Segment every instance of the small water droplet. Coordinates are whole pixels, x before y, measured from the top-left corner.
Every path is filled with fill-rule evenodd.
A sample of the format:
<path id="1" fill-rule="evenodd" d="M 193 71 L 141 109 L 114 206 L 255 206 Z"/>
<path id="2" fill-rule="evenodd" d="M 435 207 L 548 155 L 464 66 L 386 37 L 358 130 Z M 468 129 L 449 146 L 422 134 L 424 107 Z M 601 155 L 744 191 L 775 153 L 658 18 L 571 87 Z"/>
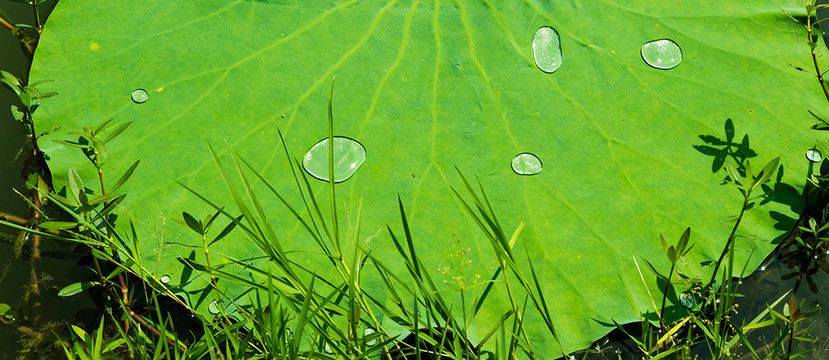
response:
<path id="1" fill-rule="evenodd" d="M 806 151 L 806 156 L 809 161 L 816 163 L 818 163 L 822 161 L 822 155 L 820 151 L 816 149 L 813 148 Z"/>
<path id="2" fill-rule="evenodd" d="M 366 328 L 364 332 L 364 337 L 367 337 L 375 333 L 376 332 L 374 329 L 370 328 Z M 375 345 L 378 341 L 378 337 L 373 339 L 366 342 L 366 345 L 370 347 Z"/>
<path id="3" fill-rule="evenodd" d="M 545 26 L 538 29 L 534 35 L 532 44 L 533 48 L 533 54 L 535 62 L 538 68 L 546 73 L 553 73 L 562 65 L 562 52 L 560 42 L 560 36 L 556 30 L 548 26 Z"/>
<path id="4" fill-rule="evenodd" d="M 671 40 L 667 39 L 661 39 L 645 43 L 641 49 L 641 56 L 647 64 L 655 68 L 664 70 L 671 69 L 679 65 L 682 60 L 682 53 L 678 44 Z"/>
<path id="5" fill-rule="evenodd" d="M 366 159 L 366 152 L 364 147 L 358 142 L 352 139 L 338 136 L 333 138 L 334 144 L 334 182 L 342 182 L 348 179 L 359 169 Z M 325 138 L 311 147 L 305 155 L 303 161 L 303 166 L 308 173 L 316 178 L 324 181 L 328 181 L 328 157 L 329 153 L 328 138 Z"/>
<path id="6" fill-rule="evenodd" d="M 746 254 L 749 255 L 750 255 L 750 251 L 746 251 Z"/>
<path id="7" fill-rule="evenodd" d="M 538 157 L 533 154 L 529 153 L 521 153 L 514 157 L 511 163 L 512 170 L 516 173 L 520 175 L 534 175 L 539 174 L 542 170 L 542 165 L 541 161 Z"/>
<path id="8" fill-rule="evenodd" d="M 692 309 L 696 307 L 697 303 L 696 299 L 694 295 L 686 291 L 687 292 L 682 292 L 679 297 L 679 299 L 682 305 L 688 309 Z"/>
<path id="9" fill-rule="evenodd" d="M 160 279 L 160 280 L 163 284 L 167 284 L 169 283 L 171 279 L 169 275 L 163 275 Z"/>
<path id="10" fill-rule="evenodd" d="M 148 99 L 148 94 L 146 90 L 142 89 L 138 89 L 134 90 L 131 95 L 132 100 L 136 103 L 140 104 L 146 102 Z"/>
<path id="11" fill-rule="evenodd" d="M 324 352 L 329 355 L 334 354 L 334 351 L 333 351 L 328 343 L 326 343 L 324 347 Z"/>
<path id="12" fill-rule="evenodd" d="M 766 269 L 766 268 L 767 267 L 763 266 L 758 270 L 763 271 L 767 270 Z"/>
<path id="13" fill-rule="evenodd" d="M 208 309 L 211 314 L 216 315 L 220 313 L 220 310 L 218 302 L 215 300 L 214 300 L 209 304 Z"/>

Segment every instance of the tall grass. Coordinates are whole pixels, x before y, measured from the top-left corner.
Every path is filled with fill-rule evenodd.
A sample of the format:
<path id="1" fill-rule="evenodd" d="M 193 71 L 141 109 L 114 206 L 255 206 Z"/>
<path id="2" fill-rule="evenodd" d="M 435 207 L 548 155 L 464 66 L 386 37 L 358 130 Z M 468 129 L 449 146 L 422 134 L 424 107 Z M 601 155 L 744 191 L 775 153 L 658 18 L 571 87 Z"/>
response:
<path id="1" fill-rule="evenodd" d="M 346 230 L 339 225 L 335 182 L 329 181 L 329 204 L 320 203 L 300 162 L 289 153 L 280 129 L 276 128 L 296 187 L 290 191 L 302 200 L 297 206 L 242 157 L 232 154 L 229 169 L 212 146 L 208 149 L 239 215 L 188 186 L 180 184 L 214 210 L 203 221 L 184 211 L 183 222 L 199 236 L 205 261 L 179 258 L 184 265 L 206 275 L 220 317 L 214 318 L 201 315 L 178 297 L 142 263 L 137 233 L 120 234 L 110 222 L 110 215 L 123 197 L 102 186 L 100 194 L 90 199 L 77 172 L 70 171 L 70 195 L 66 197 L 46 193 L 42 194 L 74 217 L 74 222 L 50 222 L 44 226 L 65 231 L 61 237 L 38 231 L 40 235 L 87 244 L 96 258 L 116 264 L 115 270 L 106 273 L 96 264 L 97 282 L 76 283 L 64 289 L 64 296 L 98 285 L 107 292 L 114 308 L 92 332 L 71 326 L 72 338 L 63 345 L 67 358 L 90 359 L 113 357 L 168 359 L 231 359 L 254 358 L 283 359 L 315 358 L 386 359 L 473 359 L 485 357 L 499 359 L 569 357 L 560 344 L 555 317 L 529 254 L 516 254 L 513 248 L 525 224 L 505 230 L 480 181 L 474 183 L 458 170 L 462 187 L 449 187 L 488 242 L 498 265 L 488 277 L 482 292 L 470 300 L 461 289 L 461 310 L 453 307 L 454 300 L 441 291 L 419 256 L 403 200 L 397 200 L 400 223 L 362 240 L 360 224 L 363 203 L 358 204 L 354 223 Z M 757 328 L 774 326 L 779 329 L 772 357 L 793 358 L 791 343 L 807 339 L 795 336 L 796 325 L 808 319 L 815 311 L 803 311 L 792 296 L 782 314 L 774 309 L 788 294 L 784 295 L 748 323 L 734 324 L 730 319 L 738 287 L 730 279 L 735 272 L 734 247 L 736 229 L 753 198 L 751 192 L 770 179 L 777 167 L 776 158 L 754 177 L 747 162 L 745 175 L 728 166 L 729 179 L 744 196 L 741 211 L 708 283 L 695 279 L 679 279 L 699 289 L 685 315 L 672 323 L 665 320 L 665 301 L 674 279 L 674 264 L 693 247 L 689 228 L 674 246 L 662 238 L 671 271 L 662 276 L 647 258 L 643 262 L 665 285 L 649 292 L 653 309 L 642 311 L 631 301 L 632 309 L 642 321 L 639 334 L 617 325 L 636 345 L 640 356 L 653 359 L 692 357 L 691 347 L 706 347 L 712 359 L 737 359 L 737 348 L 743 346 L 760 359 L 745 335 Z M 282 205 L 311 239 L 332 270 L 330 276 L 317 274 L 282 246 L 279 230 L 273 227 L 264 205 L 274 201 Z M 226 259 L 230 263 L 211 261 L 210 246 L 232 233 L 256 246 L 261 253 L 255 266 L 248 266 L 248 259 Z M 491 328 L 473 341 L 468 328 L 482 304 L 497 290 L 507 295 L 508 307 Z M 203 335 L 186 342 L 158 297 L 167 296 L 201 319 Z M 369 239 L 388 236 L 406 272 L 398 273 L 366 249 Z M 540 317 L 548 336 L 559 345 L 559 354 L 538 353 L 524 323 L 528 317 Z M 219 281 L 246 286 L 253 307 L 242 307 L 220 289 Z M 91 159 L 97 158 L 96 137 L 106 130 L 107 123 L 84 132 L 92 141 Z M 361 286 L 367 273 L 376 278 L 386 298 Z M 328 104 L 329 144 L 333 144 L 333 83 Z M 140 279 L 140 291 L 127 285 L 124 273 Z M 221 217 L 229 224 L 214 236 L 211 227 Z M 140 292 L 147 305 L 138 307 L 128 292 Z M 333 146 L 329 146 L 329 179 L 333 179 Z M 647 289 L 646 276 L 634 257 L 641 278 Z M 238 274 L 239 266 L 245 266 L 252 276 Z M 127 127 L 109 127 L 117 136 Z M 253 189 L 252 183 L 262 184 L 264 192 Z M 136 162 L 121 179 L 130 177 Z M 716 282 L 725 286 L 711 288 Z"/>

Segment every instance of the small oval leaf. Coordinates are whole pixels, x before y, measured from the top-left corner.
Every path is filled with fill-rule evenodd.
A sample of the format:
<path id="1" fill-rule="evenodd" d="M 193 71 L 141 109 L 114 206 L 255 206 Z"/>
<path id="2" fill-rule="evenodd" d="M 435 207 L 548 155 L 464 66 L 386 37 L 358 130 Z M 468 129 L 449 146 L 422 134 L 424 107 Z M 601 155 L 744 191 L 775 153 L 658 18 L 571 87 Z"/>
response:
<path id="1" fill-rule="evenodd" d="M 71 296 L 79 293 L 98 284 L 97 282 L 83 281 L 84 282 L 79 282 L 71 284 L 65 287 L 59 291 L 58 296 L 65 297 Z"/>

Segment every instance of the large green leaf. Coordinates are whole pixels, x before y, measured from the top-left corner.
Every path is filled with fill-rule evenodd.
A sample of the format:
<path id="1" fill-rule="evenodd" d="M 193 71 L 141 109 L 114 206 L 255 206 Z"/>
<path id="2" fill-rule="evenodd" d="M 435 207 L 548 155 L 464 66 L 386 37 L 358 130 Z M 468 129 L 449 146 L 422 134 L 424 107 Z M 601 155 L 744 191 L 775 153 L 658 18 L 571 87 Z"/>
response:
<path id="1" fill-rule="evenodd" d="M 210 142 L 227 161 L 232 150 L 250 162 L 297 206 L 301 202 L 275 129 L 283 130 L 289 151 L 298 158 L 327 135 L 327 91 L 336 73 L 334 100 L 335 134 L 358 140 L 368 152 L 364 165 L 349 179 L 336 186 L 343 228 L 355 222 L 355 209 L 362 200 L 361 236 L 378 234 L 386 224 L 399 229 L 398 194 L 406 206 L 418 252 L 448 291 L 462 286 L 477 294 L 494 265 L 489 245 L 449 188 L 464 188 L 454 166 L 481 183 L 508 234 L 524 222 L 514 253 L 528 255 L 539 275 L 565 351 L 581 348 L 609 330 L 610 318 L 622 323 L 637 319 L 627 293 L 641 312 L 652 308 L 632 258 L 649 259 L 661 272 L 669 268 L 658 234 L 674 240 L 690 225 L 694 247 L 679 269 L 688 276 L 710 276 L 712 269 L 699 264 L 719 257 L 742 201 L 738 191 L 725 182 L 724 161 L 742 167 L 749 157 L 757 168 L 780 155 L 783 171 L 771 183 L 772 190 L 748 212 L 737 239 L 737 262 L 753 270 L 790 228 L 802 205 L 799 194 L 813 165 L 803 155 L 815 142 L 808 108 L 821 115 L 828 112 L 815 77 L 803 26 L 787 16 L 806 13 L 798 1 L 396 1 L 150 1 L 134 2 L 61 2 L 48 21 L 32 70 L 32 80 L 56 80 L 40 87 L 61 94 L 45 101 L 37 114 L 38 128 L 63 127 L 38 141 L 48 158 L 57 190 L 65 187 L 68 166 L 76 167 L 90 189 L 98 177 L 82 153 L 50 141 L 71 138 L 66 132 L 114 118 L 113 124 L 135 122 L 122 136 L 110 143 L 104 178 L 111 185 L 138 158 L 142 162 L 125 186 L 119 228 L 135 223 L 144 266 L 159 277 L 165 275 L 190 304 L 207 314 L 210 296 L 201 296 L 207 280 L 190 275 L 175 258 L 188 257 L 202 261 L 203 253 L 180 244 L 200 245 L 200 237 L 183 225 L 182 210 L 203 219 L 211 210 L 174 181 L 179 181 L 232 208 L 232 202 L 206 147 Z M 268 198 L 266 210 L 286 250 L 315 249 L 306 233 L 276 200 Z M 534 63 L 532 40 L 537 30 L 548 25 L 559 32 L 563 61 L 554 73 L 542 72 Z M 682 48 L 682 63 L 665 71 L 648 66 L 639 54 L 643 43 L 667 37 Z M 502 293 L 490 297 L 468 331 L 478 340 L 506 310 Z M 212 254 L 244 258 L 260 254 L 236 231 L 215 245 Z M 525 152 L 539 156 L 544 170 L 538 175 L 517 175 L 511 168 L 512 157 Z M 369 248 L 397 270 L 399 260 L 386 233 L 372 239 Z M 536 317 L 531 315 L 526 326 L 539 350 L 558 350 Z M 293 253 L 321 271 L 327 263 L 315 254 Z M 327 204 L 327 182 L 311 179 L 321 204 Z M 138 104 L 130 98 L 136 88 L 148 91 L 148 101 Z"/>

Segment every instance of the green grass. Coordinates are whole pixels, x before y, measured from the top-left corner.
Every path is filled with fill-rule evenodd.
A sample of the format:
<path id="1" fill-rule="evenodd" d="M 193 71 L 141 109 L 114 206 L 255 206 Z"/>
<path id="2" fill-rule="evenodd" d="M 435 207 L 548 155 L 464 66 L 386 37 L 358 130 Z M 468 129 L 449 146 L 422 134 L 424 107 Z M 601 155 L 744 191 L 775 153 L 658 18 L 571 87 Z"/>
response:
<path id="1" fill-rule="evenodd" d="M 363 204 L 357 204 L 356 219 L 347 230 L 339 227 L 334 182 L 329 182 L 330 204 L 320 204 L 300 163 L 289 154 L 283 142 L 284 155 L 291 161 L 291 172 L 302 203 L 295 207 L 246 161 L 234 155 L 231 174 L 211 146 L 209 150 L 240 215 L 235 215 L 190 187 L 186 188 L 215 210 L 202 220 L 184 211 L 182 221 L 200 237 L 205 261 L 179 259 L 194 271 L 207 275 L 218 312 L 214 318 L 201 317 L 203 335 L 189 342 L 175 328 L 158 297 L 176 299 L 182 307 L 175 311 L 189 311 L 200 317 L 141 264 L 141 255 L 129 251 L 126 242 L 138 242 L 135 234 L 118 234 L 108 221 L 119 198 L 101 184 L 100 194 L 85 194 L 83 180 L 75 174 L 68 197 L 46 193 L 42 194 L 74 217 L 74 222 L 46 222 L 46 226 L 66 231 L 61 239 L 87 244 L 96 258 L 116 264 L 115 270 L 105 274 L 96 260 L 94 270 L 99 281 L 73 284 L 63 290 L 69 296 L 89 287 L 102 286 L 108 294 L 110 312 L 101 318 L 98 328 L 91 332 L 71 325 L 72 335 L 63 345 L 68 359 L 131 358 L 174 359 L 297 359 L 301 358 L 402 359 L 549 358 L 573 356 L 569 354 L 542 354 L 535 351 L 523 323 L 526 317 L 541 317 L 551 338 L 558 340 L 554 315 L 547 306 L 550 297 L 541 290 L 539 277 L 527 254 L 514 254 L 513 247 L 524 226 L 504 230 L 483 186 L 461 174 L 462 188 L 451 187 L 458 200 L 488 240 L 498 265 L 488 277 L 479 296 L 468 299 L 462 288 L 460 310 L 439 288 L 417 254 L 404 203 L 398 198 L 400 223 L 361 241 L 360 216 Z M 734 273 L 734 234 L 741 221 L 739 216 L 715 269 L 720 289 L 705 288 L 716 281 L 703 282 L 699 279 L 674 278 L 673 266 L 693 245 L 689 228 L 674 246 L 662 239 L 671 269 L 666 276 L 657 272 L 649 259 L 631 259 L 639 269 L 639 274 L 647 289 L 646 276 L 656 276 L 664 287 L 649 290 L 653 309 L 633 309 L 642 321 L 638 334 L 616 324 L 636 346 L 641 358 L 691 358 L 692 348 L 705 348 L 711 359 L 736 359 L 740 350 L 759 359 L 794 358 L 804 353 L 791 354 L 792 341 L 808 342 L 801 324 L 817 310 L 803 311 L 792 295 L 782 313 L 773 309 L 787 297 L 786 293 L 746 324 L 735 324 L 730 321 L 738 288 L 728 275 Z M 278 233 L 262 209 L 264 201 L 277 201 L 286 207 L 328 260 L 334 277 L 323 277 L 302 266 L 301 254 L 287 252 L 280 245 Z M 233 231 L 239 231 L 261 251 L 262 265 L 249 267 L 253 278 L 243 277 L 210 260 L 210 246 Z M 466 328 L 477 313 L 468 304 L 480 305 L 493 290 L 507 293 L 510 307 L 479 341 L 472 341 Z M 729 166 L 729 179 L 744 196 L 741 214 L 752 204 L 752 192 L 770 178 L 777 168 L 776 158 L 755 176 L 748 163 L 744 174 Z M 665 322 L 665 301 L 674 283 L 695 284 L 694 302 L 677 321 Z M 369 239 L 386 236 L 393 244 L 407 272 L 396 273 L 365 249 Z M 219 290 L 218 281 L 240 284 L 253 290 L 247 296 L 268 296 L 255 302 L 265 307 L 241 308 Z M 762 358 L 747 340 L 747 333 L 765 327 L 777 329 L 772 351 Z M 99 136 L 105 125 L 79 132 L 90 140 L 84 149 L 101 172 Z M 378 279 L 391 302 L 360 286 L 367 272 Z M 139 314 L 130 292 L 139 292 L 147 303 Z M 211 231 L 215 219 L 223 217 L 230 223 L 219 232 Z M 258 194 L 250 184 L 258 181 L 268 190 Z M 329 106 L 329 141 L 333 134 L 333 117 Z M 529 262 L 529 272 L 517 266 L 519 262 Z M 813 223 L 809 228 L 817 237 L 821 233 Z M 116 127 L 115 136 L 127 127 Z M 231 259 L 231 263 L 242 264 L 242 259 Z"/>

